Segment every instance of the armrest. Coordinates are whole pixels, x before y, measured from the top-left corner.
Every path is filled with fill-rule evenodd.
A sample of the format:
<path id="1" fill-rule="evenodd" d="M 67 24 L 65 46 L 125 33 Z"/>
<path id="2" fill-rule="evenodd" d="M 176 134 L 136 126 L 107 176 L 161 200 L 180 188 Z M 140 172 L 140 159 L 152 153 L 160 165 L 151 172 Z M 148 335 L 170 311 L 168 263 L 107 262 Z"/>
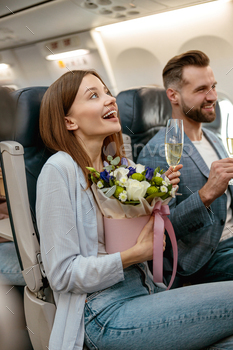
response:
<path id="1" fill-rule="evenodd" d="M 24 150 L 22 145 L 13 141 L 0 141 L 0 147 L 2 156 L 1 163 L 6 195 L 9 204 L 8 209 L 12 234 L 24 278 L 27 285 L 31 291 L 35 292 L 39 290 L 43 285 L 41 272 L 42 268 L 41 264 L 38 258 L 40 251 L 39 243 L 36 236 L 31 216 L 28 195 L 26 179 L 24 157 Z"/>

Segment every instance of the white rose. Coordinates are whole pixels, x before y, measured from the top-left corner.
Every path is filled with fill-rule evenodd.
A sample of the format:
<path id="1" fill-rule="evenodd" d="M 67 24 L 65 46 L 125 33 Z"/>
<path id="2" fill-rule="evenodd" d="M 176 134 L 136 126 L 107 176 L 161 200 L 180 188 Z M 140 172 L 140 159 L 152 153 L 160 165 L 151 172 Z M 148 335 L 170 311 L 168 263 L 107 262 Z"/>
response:
<path id="1" fill-rule="evenodd" d="M 148 187 L 152 186 L 146 181 L 142 181 L 140 182 L 134 179 L 128 179 L 126 190 L 127 192 L 127 196 L 128 200 L 139 200 L 139 199 L 144 197 L 148 188 Z"/>
<path id="2" fill-rule="evenodd" d="M 111 171 L 110 175 L 115 177 L 116 179 L 116 180 L 120 181 L 122 177 L 126 177 L 129 171 L 130 170 L 122 167 L 121 167 L 119 168 L 118 168 L 112 172 Z"/>
<path id="3" fill-rule="evenodd" d="M 145 166 L 140 164 L 136 164 L 136 173 L 143 173 L 141 172 L 145 171 Z"/>

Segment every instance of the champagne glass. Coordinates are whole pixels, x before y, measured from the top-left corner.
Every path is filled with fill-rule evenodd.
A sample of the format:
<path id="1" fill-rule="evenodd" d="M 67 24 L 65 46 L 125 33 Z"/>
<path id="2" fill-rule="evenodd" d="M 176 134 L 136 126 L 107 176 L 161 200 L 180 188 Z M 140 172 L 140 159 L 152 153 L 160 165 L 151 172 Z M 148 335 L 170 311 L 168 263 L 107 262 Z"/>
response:
<path id="1" fill-rule="evenodd" d="M 230 157 L 232 157 L 233 155 L 233 118 L 229 116 L 229 112 L 227 116 L 226 131 L 226 136 L 227 146 Z M 229 182 L 229 185 L 233 185 L 233 180 L 232 178 Z"/>
<path id="2" fill-rule="evenodd" d="M 165 140 L 165 152 L 166 158 L 168 165 L 173 167 L 173 169 L 175 168 L 177 164 L 179 164 L 181 157 L 183 149 L 183 140 L 184 136 L 183 125 L 183 120 L 179 119 L 169 119 L 167 123 L 166 129 Z"/>

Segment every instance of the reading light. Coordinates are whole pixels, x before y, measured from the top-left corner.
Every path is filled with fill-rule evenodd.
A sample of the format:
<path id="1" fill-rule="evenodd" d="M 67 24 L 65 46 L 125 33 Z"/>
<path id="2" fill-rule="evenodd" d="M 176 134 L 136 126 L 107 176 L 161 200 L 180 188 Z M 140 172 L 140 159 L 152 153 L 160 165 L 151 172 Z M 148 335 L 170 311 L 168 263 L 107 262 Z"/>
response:
<path id="1" fill-rule="evenodd" d="M 47 61 L 48 60 L 58 60 L 70 57 L 72 57 L 84 55 L 89 53 L 89 50 L 81 49 L 77 50 L 74 50 L 60 53 L 56 54 L 53 54 L 46 56 Z"/>
<path id="2" fill-rule="evenodd" d="M 9 66 L 9 65 L 4 63 L 0 63 L 0 70 L 5 70 L 10 67 Z"/>

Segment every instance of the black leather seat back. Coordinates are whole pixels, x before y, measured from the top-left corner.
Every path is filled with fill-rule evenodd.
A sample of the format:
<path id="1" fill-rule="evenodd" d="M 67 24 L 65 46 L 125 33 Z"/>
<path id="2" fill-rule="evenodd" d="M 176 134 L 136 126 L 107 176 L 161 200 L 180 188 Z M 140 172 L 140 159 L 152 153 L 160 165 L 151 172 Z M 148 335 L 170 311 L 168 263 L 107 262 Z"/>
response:
<path id="1" fill-rule="evenodd" d="M 172 111 L 171 105 L 164 88 L 154 85 L 147 86 L 144 86 L 133 88 L 120 92 L 117 97 L 117 101 L 122 125 L 122 131 L 131 137 L 133 159 L 136 163 L 139 154 L 142 149 L 147 143 L 162 127 L 166 126 L 167 121 L 170 117 L 171 119 Z M 219 105 L 217 102 L 216 109 L 216 120 L 212 123 L 204 123 L 203 126 L 220 135 L 221 131 L 221 115 Z"/>
<path id="2" fill-rule="evenodd" d="M 222 126 L 221 113 L 220 107 L 218 102 L 217 100 L 215 111 L 216 109 L 216 119 L 211 123 L 205 123 L 201 124 L 204 125 L 202 126 L 208 129 L 216 134 L 221 138 L 221 130 Z"/>
<path id="3" fill-rule="evenodd" d="M 121 120 L 123 133 L 127 134 L 131 137 L 133 160 L 136 161 L 139 154 L 142 149 L 153 136 L 159 131 L 161 127 L 165 126 L 167 121 L 171 116 L 171 105 L 167 97 L 165 89 L 157 86 L 141 86 L 143 87 L 134 88 L 120 92 L 117 97 L 117 102 Z"/>
<path id="4" fill-rule="evenodd" d="M 24 148 L 24 156 L 28 190 L 29 200 L 32 213 L 35 219 L 36 184 L 37 179 L 42 167 L 51 154 L 45 147 L 41 139 L 39 131 L 39 122 L 40 104 L 47 87 L 32 87 L 30 88 L 23 88 L 13 93 L 13 97 L 15 98 L 17 111 L 14 132 L 11 138 L 7 139 L 19 142 Z"/>

